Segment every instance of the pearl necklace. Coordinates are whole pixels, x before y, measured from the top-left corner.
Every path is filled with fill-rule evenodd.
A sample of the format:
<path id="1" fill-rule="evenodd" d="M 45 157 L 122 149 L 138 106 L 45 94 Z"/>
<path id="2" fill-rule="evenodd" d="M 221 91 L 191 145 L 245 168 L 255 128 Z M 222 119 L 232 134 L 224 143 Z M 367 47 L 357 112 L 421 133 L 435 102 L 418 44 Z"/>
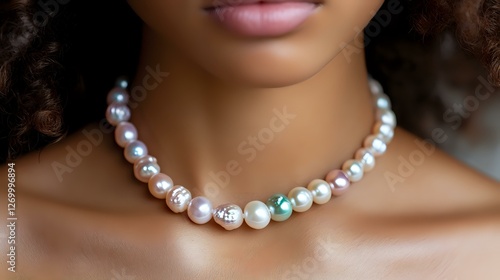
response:
<path id="1" fill-rule="evenodd" d="M 120 77 L 116 86 L 109 93 L 107 97 L 108 107 L 106 113 L 106 120 L 115 127 L 115 139 L 117 144 L 124 149 L 124 156 L 127 161 L 133 164 L 134 175 L 140 181 L 148 184 L 150 194 L 159 199 L 165 199 L 168 207 L 175 213 L 180 213 L 187 210 L 187 214 L 192 221 L 197 224 L 206 224 L 213 218 L 215 222 L 227 230 L 232 230 L 240 227 L 245 222 L 249 227 L 260 230 L 269 224 L 271 219 L 278 222 L 285 221 L 291 216 L 293 211 L 304 212 L 311 208 L 313 202 L 317 204 L 325 204 L 334 196 L 340 196 L 350 187 L 351 183 L 360 181 L 365 173 L 371 171 L 375 165 L 375 158 L 385 153 L 388 143 L 393 139 L 396 122 L 396 118 L 391 108 L 391 103 L 378 82 L 370 78 L 369 83 L 376 109 L 376 120 L 371 135 L 366 137 L 361 148 L 356 151 L 353 159 L 349 159 L 343 164 L 341 169 L 333 170 L 327 174 L 324 180 L 315 179 L 310 182 L 307 187 L 295 187 L 287 195 L 281 194 L 276 194 L 270 197 L 265 203 L 260 201 L 251 201 L 242 209 L 236 204 L 224 204 L 214 208 L 208 198 L 201 196 L 193 198 L 189 190 L 180 185 L 174 185 L 172 180 L 168 175 L 161 173 L 156 158 L 148 154 L 148 150 L 145 144 L 138 140 L 138 132 L 134 125 L 128 121 L 132 115 L 128 105 L 129 96 L 127 91 L 128 81 Z"/>

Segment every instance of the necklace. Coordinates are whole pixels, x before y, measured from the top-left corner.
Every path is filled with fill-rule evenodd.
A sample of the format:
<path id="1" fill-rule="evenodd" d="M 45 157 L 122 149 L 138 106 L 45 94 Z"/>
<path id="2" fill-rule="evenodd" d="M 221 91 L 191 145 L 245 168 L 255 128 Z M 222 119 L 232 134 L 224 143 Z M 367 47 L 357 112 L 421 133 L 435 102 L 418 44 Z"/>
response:
<path id="1" fill-rule="evenodd" d="M 378 82 L 370 78 L 368 84 L 373 96 L 376 113 L 375 123 L 371 134 L 366 137 L 361 148 L 356 151 L 353 159 L 346 160 L 341 168 L 333 170 L 326 175 L 324 180 L 314 179 L 305 187 L 295 187 L 287 195 L 281 194 L 272 195 L 265 203 L 261 201 L 250 201 L 243 209 L 234 204 L 224 204 L 214 208 L 209 199 L 202 196 L 192 198 L 190 191 L 183 186 L 174 184 L 169 176 L 160 172 L 160 167 L 155 157 L 148 154 L 147 146 L 142 142 L 138 140 L 138 132 L 134 125 L 128 121 L 132 115 L 128 106 L 129 96 L 127 91 L 128 81 L 120 77 L 115 86 L 109 93 L 107 97 L 108 107 L 106 113 L 106 120 L 115 127 L 115 142 L 124 149 L 124 156 L 127 161 L 133 164 L 134 175 L 140 181 L 148 184 L 150 194 L 159 199 L 165 199 L 168 207 L 175 213 L 187 212 L 188 217 L 196 224 L 206 224 L 213 218 L 215 222 L 227 230 L 232 230 L 240 227 L 244 222 L 250 227 L 256 229 L 265 228 L 271 220 L 281 222 L 287 220 L 294 212 L 304 212 L 311 208 L 312 204 L 325 204 L 334 196 L 340 196 L 350 187 L 351 183 L 360 181 L 365 173 L 371 171 L 375 166 L 375 158 L 385 153 L 387 146 L 393 138 L 396 124 L 396 118 L 391 108 L 391 103 Z"/>

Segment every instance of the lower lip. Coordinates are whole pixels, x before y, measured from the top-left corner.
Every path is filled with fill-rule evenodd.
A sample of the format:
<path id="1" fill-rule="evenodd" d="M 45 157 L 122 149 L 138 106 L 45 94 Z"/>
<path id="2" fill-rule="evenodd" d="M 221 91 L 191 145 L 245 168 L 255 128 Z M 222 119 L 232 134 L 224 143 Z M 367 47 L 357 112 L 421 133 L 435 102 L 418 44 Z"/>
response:
<path id="1" fill-rule="evenodd" d="M 317 6 L 316 4 L 303 2 L 282 2 L 280 3 L 260 3 L 244 5 L 227 6 L 215 8 L 210 11 L 211 16 L 228 29 L 240 35 L 246 36 L 267 37 L 284 35 L 291 32 L 299 27 L 309 16 L 313 14 Z"/>

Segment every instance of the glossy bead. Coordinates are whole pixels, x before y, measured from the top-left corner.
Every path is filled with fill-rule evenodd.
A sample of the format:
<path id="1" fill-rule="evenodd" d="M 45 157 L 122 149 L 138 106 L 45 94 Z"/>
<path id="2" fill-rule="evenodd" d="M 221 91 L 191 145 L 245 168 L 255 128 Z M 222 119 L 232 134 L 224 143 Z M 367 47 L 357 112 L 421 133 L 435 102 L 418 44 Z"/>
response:
<path id="1" fill-rule="evenodd" d="M 290 201 L 285 195 L 281 194 L 275 194 L 268 199 L 266 203 L 270 211 L 272 220 L 280 222 L 286 220 L 292 215 L 293 207 Z"/>
<path id="2" fill-rule="evenodd" d="M 308 184 L 307 189 L 311 192 L 313 197 L 313 201 L 317 204 L 324 204 L 331 200 L 332 193 L 331 188 L 328 182 L 325 181 L 320 179 L 316 179 L 314 180 L 313 180 Z"/>
<path id="3" fill-rule="evenodd" d="M 166 197 L 167 192 L 171 190 L 174 187 L 173 182 L 171 178 L 167 175 L 162 173 L 157 173 L 159 174 L 154 175 L 149 179 L 148 186 L 150 193 L 155 197 L 159 199 L 165 199 Z"/>
<path id="4" fill-rule="evenodd" d="M 379 136 L 375 135 L 370 135 L 365 139 L 364 143 L 364 147 L 369 149 L 375 157 L 380 156 L 385 153 L 387 149 L 387 145 Z"/>
<path id="5" fill-rule="evenodd" d="M 246 224 L 250 227 L 256 229 L 262 229 L 266 227 L 269 223 L 271 219 L 271 213 L 269 209 L 266 204 L 260 201 L 252 201 L 247 204 L 244 209 L 245 219 Z"/>
<path id="6" fill-rule="evenodd" d="M 114 133 L 115 135 L 115 141 L 119 146 L 123 148 L 124 147 L 129 143 L 138 139 L 138 135 L 137 131 L 135 127 L 132 123 L 126 122 L 122 122 L 117 125 L 117 126 Z"/>
<path id="7" fill-rule="evenodd" d="M 157 159 L 151 156 L 145 156 L 135 161 L 134 166 L 134 175 L 138 180 L 142 182 L 147 183 L 151 177 L 159 173 L 160 173 L 160 167 L 157 163 Z"/>
<path id="8" fill-rule="evenodd" d="M 380 121 L 385 124 L 389 125 L 394 128 L 397 124 L 396 119 L 396 117 L 393 111 L 385 109 L 377 109 L 377 120 Z"/>
<path id="9" fill-rule="evenodd" d="M 146 146 L 143 142 L 142 142 L 138 140 L 128 143 L 125 147 L 124 152 L 124 156 L 128 162 L 133 163 L 140 158 L 147 155 L 148 154 L 148 150 Z"/>
<path id="10" fill-rule="evenodd" d="M 379 94 L 383 93 L 383 89 L 379 82 L 373 79 L 369 78 L 369 86 L 372 93 L 373 94 Z"/>
<path id="11" fill-rule="evenodd" d="M 363 176 L 364 172 L 363 171 L 363 164 L 360 162 L 356 160 L 348 160 L 343 164 L 342 169 L 348 177 L 351 183 L 352 182 L 357 182 L 361 180 Z"/>
<path id="12" fill-rule="evenodd" d="M 124 76 L 120 76 L 122 77 L 117 78 L 116 83 L 115 81 L 116 87 L 120 87 L 124 89 L 126 89 L 128 86 L 128 79 Z"/>
<path id="13" fill-rule="evenodd" d="M 378 108 L 383 109 L 390 110 L 392 105 L 390 100 L 388 96 L 387 95 L 383 93 L 378 93 L 380 94 L 376 94 L 373 96 L 375 105 Z"/>
<path id="14" fill-rule="evenodd" d="M 339 196 L 343 194 L 347 191 L 350 186 L 350 182 L 348 176 L 341 170 L 333 170 L 327 174 L 324 181 L 328 182 L 332 191 L 332 195 L 337 196 Z"/>
<path id="15" fill-rule="evenodd" d="M 362 163 L 363 165 L 363 170 L 364 172 L 368 172 L 372 170 L 375 166 L 375 158 L 374 156 L 369 149 L 365 148 L 361 148 L 360 150 L 359 148 L 355 154 L 355 159 Z"/>
<path id="16" fill-rule="evenodd" d="M 216 223 L 223 227 L 224 229 L 229 230 L 233 230 L 240 227 L 244 220 L 242 211 L 240 207 L 236 205 L 232 204 L 223 204 L 225 205 L 218 206 L 213 213 L 213 217 Z"/>
<path id="17" fill-rule="evenodd" d="M 307 189 L 303 187 L 296 187 L 288 193 L 288 197 L 292 205 L 293 210 L 297 212 L 304 212 L 310 209 L 312 205 L 313 201 L 313 196 L 311 192 Z"/>
<path id="18" fill-rule="evenodd" d="M 169 208 L 175 213 L 179 213 L 185 211 L 187 208 L 192 197 L 191 198 L 191 193 L 185 187 L 178 185 L 176 185 L 167 193 L 166 198 L 166 203 Z"/>
<path id="19" fill-rule="evenodd" d="M 204 224 L 210 221 L 212 217 L 213 213 L 213 209 L 212 204 L 208 198 L 199 196 L 192 199 L 189 204 L 187 210 L 188 216 L 194 223 L 199 224 Z"/>
<path id="20" fill-rule="evenodd" d="M 131 115 L 130 109 L 126 105 L 117 103 L 113 103 L 108 106 L 106 113 L 106 119 L 111 125 L 115 126 L 119 124 L 121 122 L 127 121 L 130 119 Z"/>
<path id="21" fill-rule="evenodd" d="M 374 135 L 377 135 L 387 144 L 391 142 L 394 136 L 394 128 L 391 126 L 387 124 L 385 124 L 379 121 L 374 125 L 373 132 Z"/>
<path id="22" fill-rule="evenodd" d="M 126 90 L 126 89 L 119 87 L 115 87 L 108 93 L 107 98 L 107 104 L 109 105 L 113 103 L 122 104 L 127 104 L 129 100 L 129 96 Z"/>

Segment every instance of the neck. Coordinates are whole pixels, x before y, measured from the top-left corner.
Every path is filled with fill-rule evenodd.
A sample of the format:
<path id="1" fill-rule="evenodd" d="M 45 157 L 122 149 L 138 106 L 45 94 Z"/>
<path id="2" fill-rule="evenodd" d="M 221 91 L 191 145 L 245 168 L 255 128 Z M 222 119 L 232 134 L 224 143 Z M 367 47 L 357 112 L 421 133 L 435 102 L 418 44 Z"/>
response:
<path id="1" fill-rule="evenodd" d="M 182 53 L 167 47 L 146 30 L 138 74 L 132 84 L 132 122 L 137 126 L 139 137 L 148 147 L 151 155 L 157 158 L 163 172 L 171 176 L 175 183 L 187 187 L 194 196 L 203 195 L 211 199 L 214 204 L 233 202 L 242 205 L 249 201 L 257 199 L 264 201 L 272 194 L 280 192 L 285 194 L 295 186 L 305 186 L 310 180 L 324 177 L 328 171 L 339 168 L 344 161 L 352 157 L 370 131 L 373 121 L 373 112 L 363 54 L 354 54 L 347 58 L 341 53 L 331 61 L 318 73 L 308 80 L 283 88 L 254 88 L 220 80 L 183 57 Z M 158 67 L 163 74 L 154 77 L 149 73 Z M 146 95 L 134 90 L 138 85 L 148 90 Z"/>

